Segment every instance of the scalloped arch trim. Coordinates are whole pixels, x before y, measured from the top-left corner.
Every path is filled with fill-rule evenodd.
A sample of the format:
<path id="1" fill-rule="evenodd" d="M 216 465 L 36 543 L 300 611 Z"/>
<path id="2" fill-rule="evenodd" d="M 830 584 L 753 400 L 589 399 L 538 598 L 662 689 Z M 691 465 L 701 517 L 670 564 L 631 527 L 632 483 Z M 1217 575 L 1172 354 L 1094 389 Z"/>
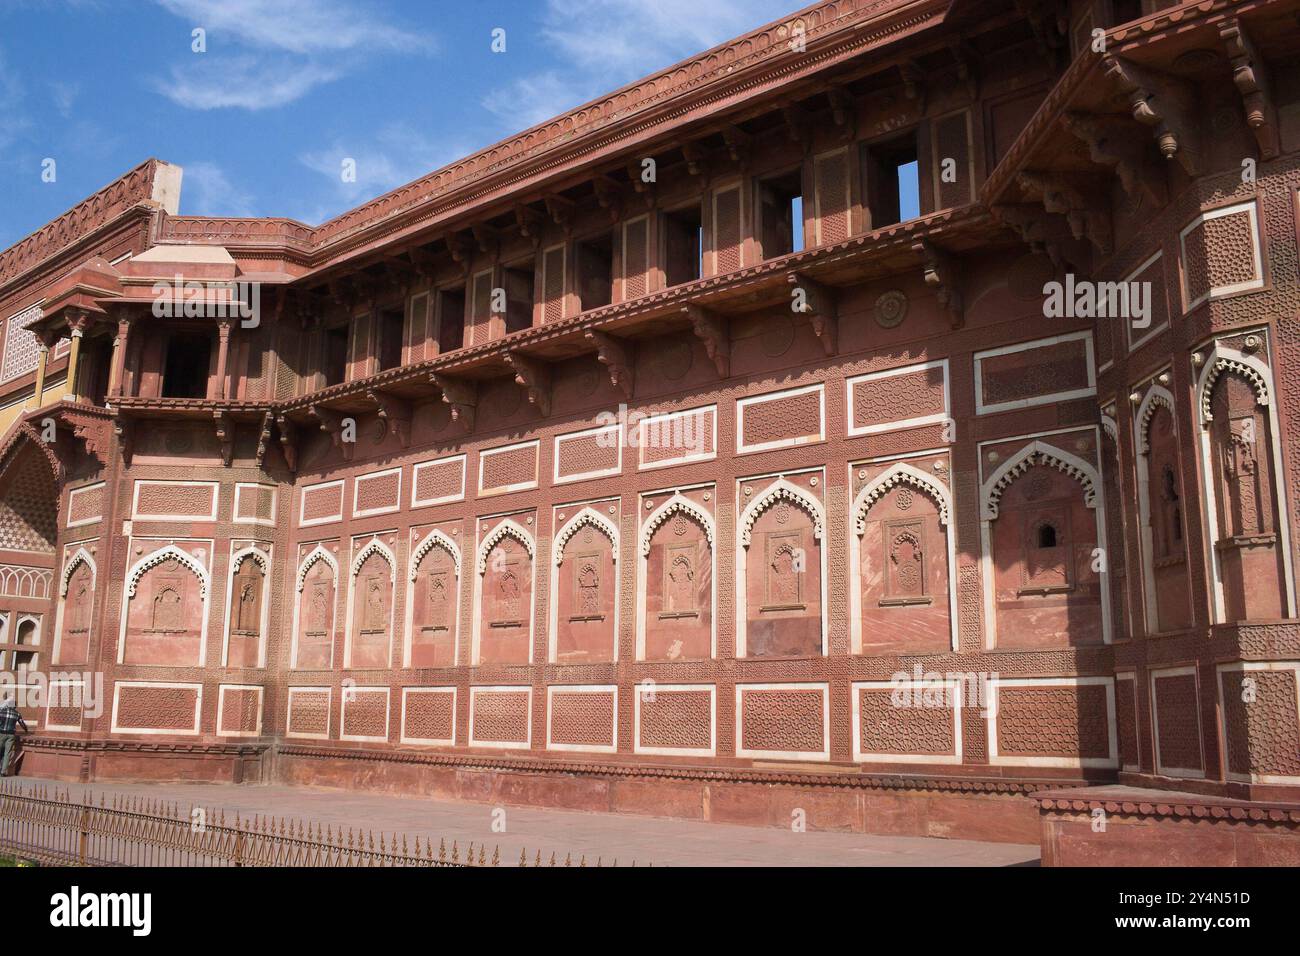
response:
<path id="1" fill-rule="evenodd" d="M 351 568 L 351 577 L 355 578 L 368 558 L 375 554 L 379 554 L 388 563 L 390 574 L 390 581 L 395 583 L 396 569 L 396 559 L 392 551 L 375 536 L 366 544 L 353 560 Z"/>
<path id="2" fill-rule="evenodd" d="M 300 592 L 304 589 L 306 576 L 316 562 L 322 560 L 331 568 L 337 584 L 338 564 L 334 557 L 319 544 L 305 558 L 299 568 L 297 576 L 296 590 Z"/>
<path id="3" fill-rule="evenodd" d="M 1202 423 L 1207 423 L 1213 420 L 1211 406 L 1214 388 L 1218 380 L 1226 372 L 1238 375 L 1245 379 L 1255 392 L 1257 404 L 1264 406 L 1270 405 L 1269 377 L 1256 366 L 1257 362 L 1240 353 L 1226 353 L 1216 350 L 1206 368 L 1200 384 L 1200 399 L 1199 404 Z"/>
<path id="4" fill-rule="evenodd" d="M 1090 508 L 1096 507 L 1097 477 L 1095 470 L 1084 461 L 1050 445 L 1036 440 L 1006 462 L 985 485 L 984 497 L 984 519 L 989 520 L 997 519 L 1001 495 L 1015 480 L 1037 465 L 1046 465 L 1052 467 L 1074 479 L 1083 487 L 1085 505 Z"/>
<path id="5" fill-rule="evenodd" d="M 559 565 L 563 562 L 564 549 L 570 539 L 583 526 L 595 527 L 607 537 L 613 546 L 612 557 L 616 563 L 618 559 L 618 530 L 612 521 L 589 507 L 585 507 L 568 520 L 556 536 L 554 544 L 555 564 Z"/>
<path id="6" fill-rule="evenodd" d="M 134 598 L 139 579 L 148 571 L 167 560 L 175 560 L 194 574 L 200 581 L 200 597 L 206 600 L 208 591 L 209 581 L 207 572 L 194 556 L 172 544 L 147 555 L 135 564 L 127 575 L 126 598 Z"/>
<path id="7" fill-rule="evenodd" d="M 739 536 L 742 546 L 747 547 L 751 544 L 753 526 L 764 511 L 780 501 L 790 501 L 805 509 L 814 520 L 813 532 L 815 540 L 822 541 L 824 534 L 824 513 L 820 502 L 804 489 L 784 479 L 780 478 L 761 492 L 743 511 L 740 519 Z"/>
<path id="8" fill-rule="evenodd" d="M 421 562 L 428 553 L 436 547 L 440 547 L 449 553 L 452 559 L 455 572 L 459 575 L 461 568 L 461 555 L 458 547 L 450 537 L 440 530 L 435 528 L 419 543 L 412 555 L 410 563 L 410 580 L 415 581 L 418 575 Z"/>
<path id="9" fill-rule="evenodd" d="M 531 536 L 525 529 L 511 519 L 506 519 L 497 525 L 480 546 L 478 555 L 477 570 L 480 575 L 486 574 L 488 557 L 494 547 L 506 537 L 513 537 L 524 545 L 530 557 L 535 557 L 535 545 Z"/>
<path id="10" fill-rule="evenodd" d="M 879 475 L 860 489 L 851 509 L 855 533 L 859 536 L 865 535 L 867 514 L 873 505 L 896 487 L 906 485 L 925 492 L 934 500 L 939 510 L 940 525 L 948 526 L 951 519 L 950 501 L 947 489 L 934 479 L 907 463 L 898 463 Z"/>
<path id="11" fill-rule="evenodd" d="M 652 538 L 657 529 L 673 514 L 679 511 L 684 512 L 699 522 L 705 533 L 707 541 L 711 548 L 714 546 L 714 525 L 712 517 L 698 504 L 676 492 L 671 498 L 652 512 L 642 529 L 640 544 L 640 553 L 644 556 L 649 554 Z"/>
<path id="12" fill-rule="evenodd" d="M 93 578 L 97 579 L 97 566 L 92 556 L 84 547 L 80 547 L 64 567 L 60 582 L 60 597 L 66 597 L 72 574 L 80 564 L 86 564 L 90 569 Z"/>

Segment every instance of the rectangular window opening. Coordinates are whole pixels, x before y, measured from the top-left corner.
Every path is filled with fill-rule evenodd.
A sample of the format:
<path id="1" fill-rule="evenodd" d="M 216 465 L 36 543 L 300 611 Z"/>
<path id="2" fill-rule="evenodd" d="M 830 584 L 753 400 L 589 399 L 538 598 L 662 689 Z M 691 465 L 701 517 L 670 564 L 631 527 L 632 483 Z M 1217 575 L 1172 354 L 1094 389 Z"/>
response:
<path id="1" fill-rule="evenodd" d="M 339 325 L 325 330 L 324 353 L 324 362 L 323 369 L 326 387 L 339 384 L 345 381 L 347 365 L 349 332 L 347 325 Z"/>
<path id="2" fill-rule="evenodd" d="M 461 287 L 456 289 L 446 289 L 438 291 L 439 299 L 437 306 L 438 326 L 437 342 L 439 355 L 464 347 L 464 321 L 466 304 L 465 289 Z"/>
<path id="3" fill-rule="evenodd" d="M 212 355 L 211 335 L 200 333 L 174 333 L 169 337 L 166 347 L 162 388 L 162 397 L 199 399 L 206 398 Z"/>
<path id="4" fill-rule="evenodd" d="M 502 271 L 502 279 L 506 297 L 505 333 L 507 334 L 531 327 L 533 321 L 535 266 L 533 261 L 504 267 Z"/>
<path id="5" fill-rule="evenodd" d="M 670 287 L 696 280 L 702 277 L 703 232 L 701 207 L 697 205 L 665 213 L 663 218 L 664 228 L 664 260 L 665 284 Z"/>
<path id="6" fill-rule="evenodd" d="M 575 246 L 578 288 L 580 300 L 580 311 L 586 311 L 611 304 L 612 300 L 613 256 L 613 233 L 606 234 L 577 242 Z"/>
<path id="7" fill-rule="evenodd" d="M 802 184 L 800 172 L 796 169 L 786 174 L 762 181 L 759 185 L 760 220 L 762 255 L 764 259 L 776 258 L 804 249 Z"/>
<path id="8" fill-rule="evenodd" d="M 404 318 L 402 310 L 381 310 L 378 334 L 378 339 L 379 372 L 398 367 L 402 364 L 403 352 Z"/>
<path id="9" fill-rule="evenodd" d="M 915 131 L 883 143 L 866 146 L 866 180 L 868 188 L 868 204 L 873 230 L 915 218 L 920 215 L 919 172 L 917 137 Z"/>

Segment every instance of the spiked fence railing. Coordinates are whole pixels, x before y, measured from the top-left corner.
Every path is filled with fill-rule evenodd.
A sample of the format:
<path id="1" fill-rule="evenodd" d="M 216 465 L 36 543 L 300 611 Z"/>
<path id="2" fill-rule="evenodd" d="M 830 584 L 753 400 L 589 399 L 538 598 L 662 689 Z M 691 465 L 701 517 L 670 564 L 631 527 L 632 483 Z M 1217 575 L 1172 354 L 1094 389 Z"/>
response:
<path id="1" fill-rule="evenodd" d="M 187 812 L 178 804 L 127 795 L 99 796 L 98 803 L 89 791 L 78 800 L 65 790 L 43 786 L 28 787 L 12 780 L 0 782 L 0 855 L 29 859 L 45 865 L 91 866 L 258 867 L 495 867 L 501 863 L 499 846 L 489 856 L 483 843 L 462 848 L 454 840 L 449 848 L 443 839 L 435 851 L 431 837 L 410 843 L 406 835 L 366 832 L 261 815 L 227 820 L 225 811 L 193 807 Z M 538 850 L 531 859 L 526 849 L 521 851 L 519 866 L 590 866 L 583 855 L 576 864 L 569 853 L 561 864 L 553 852 L 547 864 Z"/>

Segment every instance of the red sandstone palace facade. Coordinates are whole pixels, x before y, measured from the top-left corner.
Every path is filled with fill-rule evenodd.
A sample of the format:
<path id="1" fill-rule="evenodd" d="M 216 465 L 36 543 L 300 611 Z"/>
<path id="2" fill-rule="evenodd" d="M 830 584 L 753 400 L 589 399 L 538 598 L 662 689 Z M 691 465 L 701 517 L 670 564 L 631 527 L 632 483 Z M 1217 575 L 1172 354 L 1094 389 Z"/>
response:
<path id="1" fill-rule="evenodd" d="M 498 801 L 786 824 L 800 807 L 812 826 L 1036 841 L 1035 793 L 1090 786 L 1085 795 L 1042 800 L 1052 858 L 1086 857 L 1093 809 L 1130 833 L 1226 834 L 1237 860 L 1294 859 L 1300 818 L 1300 632 L 1294 562 L 1300 491 L 1300 261 L 1300 4 L 1275 0 L 1154 5 L 1150 0 L 840 0 L 820 3 L 494 146 L 325 223 L 177 216 L 181 170 L 151 159 L 0 255 L 0 639 L 4 670 L 55 675 L 47 701 L 31 706 L 24 772 L 76 779 L 135 777 L 363 785 Z M 1044 308 L 1047 282 L 1145 290 L 1124 315 Z M 1175 807 L 1114 788 L 1180 791 Z"/>

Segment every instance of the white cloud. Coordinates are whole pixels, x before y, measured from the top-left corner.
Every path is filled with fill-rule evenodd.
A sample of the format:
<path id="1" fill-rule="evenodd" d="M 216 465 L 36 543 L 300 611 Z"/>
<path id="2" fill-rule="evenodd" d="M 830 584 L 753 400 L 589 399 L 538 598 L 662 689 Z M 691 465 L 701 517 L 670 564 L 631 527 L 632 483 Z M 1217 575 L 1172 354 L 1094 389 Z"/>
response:
<path id="1" fill-rule="evenodd" d="M 790 13 L 791 0 L 547 0 L 542 19 L 542 38 L 560 60 L 559 65 L 543 73 L 522 77 L 482 98 L 482 106 L 502 119 L 508 132 L 520 131 L 657 70 Z"/>
<path id="2" fill-rule="evenodd" d="M 167 77 L 152 79 L 153 89 L 185 108 L 203 110 L 233 108 L 255 111 L 283 106 L 302 98 L 314 89 L 339 78 L 377 53 L 429 53 L 435 47 L 431 37 L 388 23 L 375 7 L 339 0 L 156 0 L 163 8 L 206 32 L 206 53 L 191 53 L 188 46 Z"/>
<path id="3" fill-rule="evenodd" d="M 234 186 L 220 166 L 208 161 L 183 162 L 182 197 L 183 205 L 182 214 L 189 215 L 246 217 L 258 215 L 252 196 L 245 191 Z"/>
<path id="4" fill-rule="evenodd" d="M 208 50 L 216 52 L 228 36 L 253 47 L 279 50 L 300 54 L 327 53 L 363 49 L 413 51 L 430 48 L 432 40 L 383 21 L 374 6 L 331 0 L 156 0 L 168 11 L 207 31 Z"/>
<path id="5" fill-rule="evenodd" d="M 79 83 L 58 81 L 52 81 L 51 86 L 51 97 L 58 112 L 65 118 L 70 115 L 73 104 L 80 93 L 81 87 Z"/>
<path id="6" fill-rule="evenodd" d="M 153 82 L 155 90 L 182 107 L 201 110 L 224 108 L 239 108 L 255 111 L 282 106 L 295 101 L 316 87 L 338 79 L 343 73 L 342 68 L 313 63 L 300 63 L 295 60 L 262 61 L 250 56 L 238 56 L 219 60 L 196 56 L 193 61 L 173 65 L 168 79 L 156 78 Z"/>

